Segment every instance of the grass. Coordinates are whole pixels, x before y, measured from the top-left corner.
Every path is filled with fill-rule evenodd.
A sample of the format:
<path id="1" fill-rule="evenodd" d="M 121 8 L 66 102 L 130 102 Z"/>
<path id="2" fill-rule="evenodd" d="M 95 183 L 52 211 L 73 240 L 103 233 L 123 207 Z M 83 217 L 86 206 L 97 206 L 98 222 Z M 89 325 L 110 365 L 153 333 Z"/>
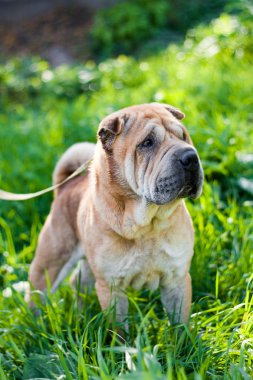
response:
<path id="1" fill-rule="evenodd" d="M 137 379 L 145 380 L 180 379 L 253 379 L 253 373 L 253 255 L 253 242 L 252 195 L 250 187 L 242 186 L 242 179 L 253 180 L 252 144 L 253 140 L 252 91 L 252 15 L 244 10 L 240 16 L 223 15 L 208 26 L 201 26 L 189 32 L 183 45 L 173 45 L 157 55 L 138 60 L 123 56 L 96 65 L 92 63 L 71 68 L 65 67 L 53 70 L 40 60 L 13 61 L 0 67 L 2 110 L 0 116 L 0 187 L 10 191 L 27 192 L 47 187 L 51 182 L 50 174 L 58 157 L 72 143 L 83 140 L 94 141 L 99 119 L 114 110 L 130 104 L 157 101 L 170 103 L 182 109 L 187 115 L 185 122 L 202 159 L 206 177 L 203 196 L 195 202 L 187 201 L 194 223 L 196 235 L 195 254 L 191 269 L 194 290 L 191 321 L 189 327 L 169 327 L 157 293 L 129 291 L 130 305 L 130 332 L 124 345 L 115 336 L 108 340 L 108 313 L 101 312 L 94 290 L 82 295 L 84 306 L 80 311 L 77 306 L 77 295 L 65 281 L 54 296 L 48 294 L 44 305 L 38 301 L 41 314 L 36 319 L 13 284 L 27 279 L 28 266 L 33 256 L 39 231 L 50 206 L 51 195 L 22 203 L 1 203 L 0 214 L 0 287 L 0 379 Z"/>

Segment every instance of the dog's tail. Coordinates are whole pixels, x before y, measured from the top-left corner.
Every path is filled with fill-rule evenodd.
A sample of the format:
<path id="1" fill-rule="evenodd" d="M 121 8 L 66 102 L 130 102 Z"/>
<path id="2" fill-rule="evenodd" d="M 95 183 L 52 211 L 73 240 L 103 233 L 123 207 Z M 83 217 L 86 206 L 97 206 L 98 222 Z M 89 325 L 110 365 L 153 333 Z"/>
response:
<path id="1" fill-rule="evenodd" d="M 75 144 L 68 149 L 62 156 L 56 165 L 53 174 L 53 185 L 60 183 L 69 176 L 80 166 L 91 159 L 93 158 L 95 148 L 95 144 L 85 142 L 83 143 L 79 143 Z"/>

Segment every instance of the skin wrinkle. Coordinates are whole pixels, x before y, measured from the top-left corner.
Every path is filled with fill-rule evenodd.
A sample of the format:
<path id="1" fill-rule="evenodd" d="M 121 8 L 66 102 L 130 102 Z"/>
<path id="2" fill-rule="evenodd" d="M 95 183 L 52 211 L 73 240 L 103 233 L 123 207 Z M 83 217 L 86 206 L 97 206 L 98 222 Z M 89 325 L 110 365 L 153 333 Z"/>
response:
<path id="1" fill-rule="evenodd" d="M 143 174 L 143 183 L 144 181 L 145 176 L 147 172 L 147 171 L 150 161 L 150 156 L 148 156 L 148 160 L 146 162 L 145 168 Z"/>
<path id="2" fill-rule="evenodd" d="M 151 178 L 152 178 L 153 171 L 155 168 L 156 163 L 154 159 L 153 160 L 149 160 L 149 164 L 146 170 L 144 178 L 144 186 L 151 197 L 151 193 L 150 189 L 151 187 L 149 183 Z"/>
<path id="3" fill-rule="evenodd" d="M 172 146 L 167 149 L 165 153 L 165 155 L 164 153 L 161 159 L 160 157 L 159 163 L 159 167 L 162 165 L 162 161 L 167 154 L 174 146 L 173 144 Z M 157 169 L 158 172 L 155 178 L 155 181 L 153 182 L 157 183 L 158 178 L 160 174 L 160 171 L 158 170 L 159 168 Z M 172 156 L 173 158 L 173 155 Z"/>
<path id="4" fill-rule="evenodd" d="M 127 136 L 127 135 L 131 130 L 132 125 L 136 123 L 137 122 L 136 117 L 136 115 L 134 114 L 130 115 L 126 114 L 127 120 L 123 128 L 122 133 L 123 136 Z"/>
<path id="5" fill-rule="evenodd" d="M 132 126 L 134 125 L 138 125 L 140 122 L 141 119 L 142 121 L 143 115 L 141 112 L 139 115 L 135 115 L 133 116 L 133 120 L 131 120 L 131 125 L 129 122 L 129 126 L 125 133 L 125 136 L 132 131 Z"/>
<path id="6" fill-rule="evenodd" d="M 142 177 L 143 187 L 145 184 L 145 180 L 147 171 L 149 167 L 150 161 L 150 156 L 149 156 L 147 161 L 146 164 L 145 169 L 143 173 Z M 147 189 L 149 194 L 150 196 L 149 188 Z"/>
<path id="7" fill-rule="evenodd" d="M 141 142 L 136 145 L 134 156 L 135 170 L 134 169 L 135 177 L 135 181 L 138 185 L 139 188 L 140 186 L 139 175 L 137 175 L 141 168 L 141 166 L 136 170 L 137 167 L 136 162 L 138 160 L 137 155 L 138 157 L 137 148 L 138 150 L 138 145 L 144 141 L 145 141 L 146 138 L 153 133 L 153 132 L 157 127 L 157 125 L 153 126 L 152 126 L 151 130 L 145 132 L 145 137 L 142 137 Z M 146 163 L 145 167 L 144 172 L 142 175 L 142 181 L 141 181 L 144 185 L 145 179 L 145 175 L 149 165 L 150 159 L 150 154 L 147 154 L 148 158 L 148 160 Z M 157 121 L 155 120 L 157 119 L 150 119 L 152 120 L 147 119 L 149 123 L 149 124 L 153 124 L 153 120 Z M 147 190 L 148 190 L 149 193 L 149 187 Z"/>
<path id="8" fill-rule="evenodd" d="M 175 122 L 165 127 L 169 130 L 167 131 L 169 131 L 176 137 L 180 139 L 183 139 L 183 130 L 182 126 L 183 127 L 181 123 Z"/>
<path id="9" fill-rule="evenodd" d="M 179 138 L 186 142 L 190 144 L 192 144 L 192 142 L 185 126 L 180 122 L 175 120 L 173 124 L 179 127 L 182 131 L 183 132 Z M 171 127 L 171 123 L 168 123 L 167 117 L 161 117 L 162 121 L 162 123 L 165 127 L 167 129 L 173 133 L 174 134 L 173 128 L 172 130 Z"/>
<path id="10" fill-rule="evenodd" d="M 139 187 L 138 178 L 137 180 L 138 174 L 138 169 L 137 162 L 138 158 L 137 155 L 137 151 L 135 148 L 134 155 L 134 168 L 135 166 L 134 174 L 135 182 L 137 185 L 137 187 Z"/>
<path id="11" fill-rule="evenodd" d="M 130 177 L 128 176 L 128 172 L 130 168 L 134 171 L 134 159 L 129 155 L 128 154 L 125 158 L 125 163 L 124 168 L 125 172 L 125 176 L 128 184 L 131 189 L 138 194 L 138 185 L 136 181 L 135 175 Z M 131 180 L 134 179 L 134 181 Z"/>
<path id="12" fill-rule="evenodd" d="M 161 141 L 161 135 L 163 131 L 162 130 L 160 134 L 158 128 L 161 128 L 161 126 L 155 125 L 152 124 L 157 123 L 157 118 L 152 118 L 154 119 L 148 120 L 148 124 L 145 129 L 146 131 L 146 136 L 142 138 L 141 142 L 145 141 L 146 138 L 156 131 L 155 136 L 156 140 L 156 146 L 158 143 L 160 147 Z M 148 172 L 152 178 L 152 175 L 153 167 L 149 167 L 151 157 L 152 153 L 154 156 L 154 152 L 148 153 L 147 154 L 148 160 L 145 166 L 144 172 L 142 176 L 145 192 L 148 193 L 148 197 L 146 196 L 147 199 L 151 198 L 150 186 L 148 185 L 144 185 L 149 183 L 148 179 L 146 180 L 148 174 Z M 148 126 L 150 130 L 147 133 L 147 131 Z M 142 168 L 140 165 L 139 172 Z M 165 136 L 163 132 L 163 140 Z M 138 146 L 140 144 L 137 144 L 137 148 Z M 159 138 L 158 136 L 159 133 Z"/>
<path id="13" fill-rule="evenodd" d="M 148 131 L 148 133 L 146 129 L 145 138 L 144 136 L 139 139 L 141 141 L 137 143 L 135 149 L 135 153 L 136 155 L 136 149 L 138 149 L 138 145 L 146 139 L 157 127 L 157 125 L 153 126 L 152 126 L 151 130 Z M 149 124 L 152 124 L 157 122 L 157 119 L 151 119 L 145 118 L 142 123 L 142 125 L 145 124 L 145 121 L 148 121 Z M 136 186 L 137 184 L 137 188 L 139 188 L 140 184 L 137 183 L 140 182 L 136 179 L 136 174 L 134 175 L 135 181 Z M 134 157 L 134 164 L 137 164 L 136 163 L 135 156 Z M 141 114 L 139 118 L 141 118 L 142 115 Z M 136 121 L 137 123 L 138 119 L 138 117 Z M 129 127 L 128 131 L 130 129 Z M 135 168 L 136 165 L 134 165 Z M 133 171 L 136 172 L 136 170 Z M 144 176 L 143 177 L 144 179 Z"/>
<path id="14" fill-rule="evenodd" d="M 152 120 L 147 123 L 147 127 L 152 128 L 149 131 L 149 132 L 146 137 L 148 137 L 148 135 L 154 133 L 156 138 L 158 142 L 162 143 L 164 140 L 165 136 L 165 132 L 163 127 L 164 126 L 159 123 L 156 122 L 156 119 L 154 119 L 155 121 Z"/>

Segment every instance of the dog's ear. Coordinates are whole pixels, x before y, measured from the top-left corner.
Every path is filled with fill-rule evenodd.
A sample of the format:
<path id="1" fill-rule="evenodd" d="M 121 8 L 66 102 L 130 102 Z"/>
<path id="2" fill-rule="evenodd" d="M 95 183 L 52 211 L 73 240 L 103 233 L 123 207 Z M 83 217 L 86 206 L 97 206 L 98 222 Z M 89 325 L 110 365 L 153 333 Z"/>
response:
<path id="1" fill-rule="evenodd" d="M 167 110 L 175 117 L 179 120 L 182 120 L 185 116 L 185 114 L 183 112 L 176 108 L 170 105 L 164 104 L 164 105 L 166 109 Z"/>
<path id="2" fill-rule="evenodd" d="M 112 148 L 112 146 L 117 136 L 121 133 L 124 122 L 125 122 L 123 117 L 113 117 L 115 118 L 110 118 L 105 120 L 102 122 L 98 131 L 98 137 L 102 143 L 103 147 L 107 152 L 111 152 Z"/>

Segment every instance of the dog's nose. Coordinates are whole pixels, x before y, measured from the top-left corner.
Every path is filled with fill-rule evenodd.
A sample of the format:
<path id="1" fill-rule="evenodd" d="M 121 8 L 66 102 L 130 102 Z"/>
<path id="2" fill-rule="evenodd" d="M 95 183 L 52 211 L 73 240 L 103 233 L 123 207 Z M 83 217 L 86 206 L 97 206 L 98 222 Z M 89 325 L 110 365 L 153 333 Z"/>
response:
<path id="1" fill-rule="evenodd" d="M 197 169 L 199 165 L 199 162 L 198 157 L 196 153 L 193 149 L 191 149 L 183 152 L 179 159 L 180 162 L 184 169 L 189 171 Z"/>

